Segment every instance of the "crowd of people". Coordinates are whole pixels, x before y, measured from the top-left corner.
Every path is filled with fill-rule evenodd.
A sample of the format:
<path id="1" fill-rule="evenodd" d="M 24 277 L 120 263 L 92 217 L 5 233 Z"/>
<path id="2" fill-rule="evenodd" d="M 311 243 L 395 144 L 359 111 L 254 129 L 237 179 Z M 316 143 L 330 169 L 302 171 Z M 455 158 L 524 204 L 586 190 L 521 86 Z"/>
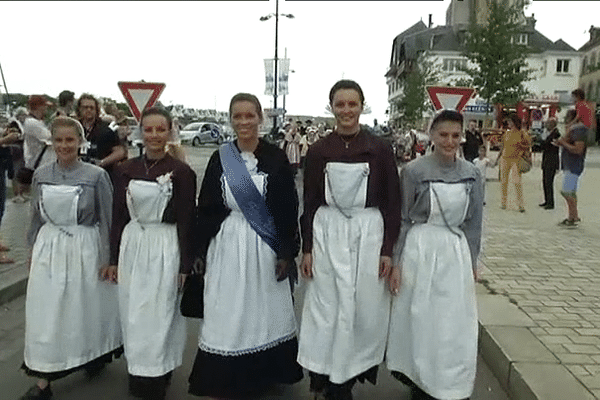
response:
<path id="1" fill-rule="evenodd" d="M 335 120 L 334 129 L 288 121 L 281 146 L 272 144 L 258 137 L 264 114 L 257 96 L 241 92 L 232 97 L 228 115 L 237 139 L 220 146 L 211 156 L 196 200 L 196 174 L 179 151 L 172 152 L 176 125 L 167 110 L 155 106 L 144 110 L 139 124 L 144 153 L 129 159 L 125 135 L 119 135 L 117 117 L 102 119 L 99 100 L 88 94 L 62 93 L 49 129 L 43 121 L 49 103 L 44 96 L 30 95 L 27 114 L 19 111 L 0 139 L 1 172 L 15 178 L 15 198 L 31 196 L 32 217 L 27 237 L 31 252 L 26 304 L 25 352 L 22 370 L 38 380 L 20 399 L 51 399 L 51 383 L 81 370 L 91 378 L 101 373 L 107 364 L 124 354 L 127 362 L 129 395 L 142 399 L 165 399 L 174 369 L 182 366 L 187 324 L 180 310 L 182 290 L 193 269 L 203 273 L 203 317 L 196 356 L 189 377 L 189 394 L 217 399 L 247 398 L 261 393 L 274 384 L 295 384 L 308 372 L 311 394 L 315 399 L 350 400 L 356 382 L 377 384 L 378 366 L 384 361 L 394 377 L 411 389 L 412 399 L 468 399 L 473 390 L 476 371 L 478 327 L 475 288 L 482 231 L 486 168 L 492 165 L 473 120 L 463 132 L 463 116 L 455 111 L 439 111 L 430 125 L 431 152 L 397 169 L 395 153 L 389 143 L 358 122 L 366 100 L 360 86 L 352 80 L 340 80 L 330 90 L 329 101 Z M 567 116 L 567 135 L 560 136 L 554 119 L 549 121 L 542 164 L 546 210 L 554 207 L 552 186 L 561 146 L 566 170 L 562 192 L 570 212 L 563 225 L 577 225 L 576 189 L 585 154 L 586 126 L 575 109 Z M 499 156 L 502 191 L 502 208 L 506 208 L 508 177 L 512 170 L 522 173 L 520 161 L 530 153 L 531 144 L 517 117 L 509 114 Z M 300 274 L 307 284 L 300 322 L 295 318 L 293 290 Z M 294 178 L 298 166 L 303 165 L 303 214 L 299 216 L 299 201 Z M 519 211 L 524 211 L 521 181 L 515 180 Z M 4 254 L 10 249 L 0 243 L 0 263 L 15 262 Z"/>

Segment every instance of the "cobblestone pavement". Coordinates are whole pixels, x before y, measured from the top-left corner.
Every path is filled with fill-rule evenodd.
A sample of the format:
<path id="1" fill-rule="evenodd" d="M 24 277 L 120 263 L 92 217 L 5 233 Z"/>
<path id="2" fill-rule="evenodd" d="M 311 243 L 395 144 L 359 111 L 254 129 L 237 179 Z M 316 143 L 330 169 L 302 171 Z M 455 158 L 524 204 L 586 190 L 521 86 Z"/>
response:
<path id="1" fill-rule="evenodd" d="M 531 332 L 594 396 L 600 399 L 600 169 L 598 165 L 600 149 L 594 147 L 589 153 L 587 167 L 580 181 L 578 207 L 582 221 L 578 228 L 566 228 L 556 225 L 566 217 L 566 205 L 560 193 L 562 174 L 557 175 L 555 183 L 555 210 L 544 210 L 537 205 L 543 201 L 538 155 L 538 166 L 523 177 L 526 212 L 522 214 L 514 210 L 500 210 L 500 186 L 497 179 L 487 182 L 487 202 L 484 229 L 484 244 L 482 261 L 485 266 L 482 276 L 483 283 L 491 292 L 505 295 L 534 321 L 536 325 L 528 328 Z M 497 174 L 497 169 L 488 170 L 488 179 Z M 515 199 L 514 193 L 509 192 L 509 198 Z"/>

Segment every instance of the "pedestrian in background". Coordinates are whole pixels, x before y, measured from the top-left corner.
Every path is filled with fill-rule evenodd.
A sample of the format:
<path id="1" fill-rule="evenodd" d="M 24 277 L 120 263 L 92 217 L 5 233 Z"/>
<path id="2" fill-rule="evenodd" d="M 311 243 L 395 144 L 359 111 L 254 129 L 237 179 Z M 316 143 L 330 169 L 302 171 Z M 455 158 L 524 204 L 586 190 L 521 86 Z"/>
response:
<path id="1" fill-rule="evenodd" d="M 581 89 L 575 89 L 571 94 L 575 104 L 576 115 L 575 122 L 583 124 L 587 129 L 585 141 L 586 144 L 594 141 L 595 137 L 594 132 L 596 128 L 595 105 L 593 102 L 587 101 L 585 99 L 584 91 Z"/>
<path id="2" fill-rule="evenodd" d="M 26 107 L 19 107 L 15 112 L 14 119 L 9 122 L 9 124 L 14 122 L 14 126 L 20 131 L 19 137 L 17 141 L 10 145 L 12 158 L 14 175 L 12 179 L 12 187 L 14 198 L 11 200 L 15 203 L 23 203 L 27 201 L 25 194 L 25 186 L 20 183 L 18 173 L 24 166 L 24 131 L 23 124 L 28 114 Z"/>
<path id="3" fill-rule="evenodd" d="M 118 314 L 117 287 L 101 280 L 101 270 L 109 264 L 109 235 L 112 207 L 112 186 L 107 173 L 102 169 L 78 160 L 78 150 L 83 141 L 83 129 L 77 120 L 66 117 L 57 117 L 52 126 L 52 140 L 57 161 L 43 165 L 35 171 L 33 181 L 32 218 L 27 238 L 31 249 L 29 281 L 26 294 L 24 362 L 22 367 L 27 375 L 38 378 L 38 382 L 23 396 L 22 400 L 49 400 L 53 394 L 49 383 L 82 369 L 91 377 L 99 373 L 108 362 L 122 353 L 120 324 Z"/>
<path id="4" fill-rule="evenodd" d="M 467 128 L 469 129 L 465 130 L 464 141 L 461 146 L 464 159 L 471 162 L 478 157 L 479 148 L 484 144 L 483 138 L 481 134 L 477 129 L 477 120 L 470 120 Z"/>
<path id="5" fill-rule="evenodd" d="M 330 105 L 336 120 L 336 127 L 332 134 L 316 142 L 308 151 L 304 176 L 304 212 L 301 219 L 303 246 L 301 268 L 302 276 L 308 280 L 301 322 L 298 362 L 310 372 L 310 391 L 320 398 L 347 400 L 352 399 L 352 389 L 356 381 L 376 383 L 378 365 L 383 362 L 391 298 L 385 283 L 391 268 L 392 249 L 400 228 L 400 190 L 397 168 L 391 146 L 384 140 L 371 134 L 369 128 L 362 128 L 358 121 L 365 105 L 363 90 L 355 81 L 341 80 L 331 88 L 329 96 Z"/>
<path id="6" fill-rule="evenodd" d="M 54 115 L 55 118 L 61 116 L 73 117 L 73 115 L 75 100 L 74 92 L 68 90 L 64 90 L 59 94 L 58 99 L 58 106 L 56 111 Z"/>
<path id="7" fill-rule="evenodd" d="M 560 133 L 557 127 L 557 119 L 551 116 L 546 123 L 546 127 L 549 132 L 547 136 L 542 143 L 541 146 L 543 152 L 541 165 L 542 169 L 542 177 L 544 197 L 544 202 L 538 205 L 547 210 L 554 209 L 555 204 L 554 199 L 554 178 L 559 167 L 559 147 L 553 142 L 560 138 Z"/>
<path id="8" fill-rule="evenodd" d="M 156 106 L 142 111 L 140 127 L 145 149 L 145 155 L 131 159 L 116 167 L 113 221 L 111 236 L 111 266 L 105 274 L 118 282 L 120 312 L 129 377 L 129 393 L 136 398 L 149 399 L 164 399 L 174 369 L 181 365 L 186 336 L 185 321 L 179 310 L 180 290 L 191 269 L 194 259 L 191 240 L 193 232 L 193 216 L 195 208 L 196 176 L 189 166 L 167 154 L 166 145 L 171 136 L 172 121 L 169 112 Z"/>
<path id="9" fill-rule="evenodd" d="M 301 136 L 300 131 L 297 124 L 292 122 L 288 129 L 286 130 L 285 135 L 285 151 L 290 164 L 295 172 L 298 168 L 300 164 L 300 146 Z"/>
<path id="10" fill-rule="evenodd" d="M 531 140 L 528 134 L 521 129 L 521 121 L 515 112 L 507 116 L 506 123 L 508 128 L 504 133 L 502 137 L 501 148 L 495 163 L 500 162 L 501 196 L 501 209 L 506 209 L 507 205 L 508 186 L 510 175 L 514 168 L 515 172 L 513 176 L 518 208 L 521 213 L 525 212 L 523 188 L 521 177 L 522 173 L 519 168 L 519 160 L 531 156 Z"/>
<path id="11" fill-rule="evenodd" d="M 561 157 L 564 176 L 561 194 L 566 200 L 568 211 L 568 217 L 559 224 L 568 227 L 576 227 L 580 220 L 577 207 L 577 192 L 579 180 L 584 168 L 584 163 L 587 150 L 586 142 L 589 128 L 577 119 L 577 112 L 574 110 L 568 110 L 566 117 L 566 126 L 567 134 L 563 137 L 556 139 L 553 143 L 558 146 L 562 147 Z"/>
<path id="12" fill-rule="evenodd" d="M 108 172 L 112 180 L 112 171 L 116 164 L 127 159 L 127 148 L 121 141 L 117 133 L 109 127 L 109 123 L 100 118 L 101 107 L 99 102 L 95 97 L 90 94 L 85 93 L 80 96 L 77 102 L 76 110 L 78 119 L 84 127 L 85 133 L 85 140 L 90 144 L 83 155 L 83 159 L 102 167 Z"/>
<path id="13" fill-rule="evenodd" d="M 44 122 L 44 118 L 48 107 L 53 104 L 41 95 L 31 95 L 28 100 L 28 105 L 29 113 L 23 123 L 24 135 L 24 167 L 17 172 L 17 177 L 23 188 L 24 192 L 29 192 L 32 181 L 32 172 L 39 166 L 55 161 L 55 152 L 48 148 L 51 144 L 51 134 Z"/>
<path id="14" fill-rule="evenodd" d="M 487 168 L 493 164 L 491 160 L 485 156 L 487 152 L 485 144 L 479 147 L 479 157 L 473 160 L 474 165 L 478 168 L 481 176 L 481 181 L 483 197 L 483 204 L 486 205 L 485 198 L 485 191 L 487 172 Z"/>
<path id="15" fill-rule="evenodd" d="M 214 398 L 242 398 L 259 394 L 274 384 L 292 384 L 302 380 L 303 372 L 296 360 L 298 350 L 297 329 L 289 280 L 297 277 L 294 260 L 299 250 L 298 233 L 298 201 L 292 169 L 284 152 L 276 146 L 259 138 L 259 127 L 263 120 L 262 108 L 257 97 L 247 93 L 238 93 L 231 99 L 229 112 L 231 125 L 237 136 L 237 141 L 224 144 L 210 157 L 198 200 L 198 245 L 200 259 L 205 262 L 204 319 L 199 338 L 199 347 L 189 379 L 189 393 L 198 396 L 210 396 Z"/>
<path id="16" fill-rule="evenodd" d="M 430 135 L 435 147 L 434 153 L 408 163 L 401 171 L 401 207 L 402 221 L 400 233 L 394 252 L 394 265 L 390 279 L 390 291 L 397 296 L 393 299 L 386 356 L 387 367 L 397 379 L 411 387 L 412 400 L 451 399 L 467 399 L 473 391 L 476 373 L 478 327 L 475 282 L 477 278 L 477 262 L 480 249 L 483 202 L 481 175 L 473 164 L 457 157 L 462 133 L 463 116 L 457 112 L 445 110 L 438 114 L 431 123 Z"/>
<path id="17" fill-rule="evenodd" d="M 1 224 L 5 210 L 6 194 L 6 178 L 14 178 L 14 173 L 11 149 L 11 145 L 17 142 L 22 136 L 22 128 L 19 122 L 15 120 L 11 120 L 0 137 L 0 224 Z M 7 257 L 5 253 L 11 249 L 0 242 L 0 264 L 7 264 L 14 263 L 14 259 Z"/>

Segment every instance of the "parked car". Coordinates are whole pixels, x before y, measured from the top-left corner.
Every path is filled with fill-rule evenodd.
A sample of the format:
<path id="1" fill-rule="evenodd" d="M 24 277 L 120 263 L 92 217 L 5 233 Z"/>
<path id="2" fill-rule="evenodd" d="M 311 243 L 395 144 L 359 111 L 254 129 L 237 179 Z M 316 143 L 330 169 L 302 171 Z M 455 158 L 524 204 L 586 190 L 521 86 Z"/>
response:
<path id="1" fill-rule="evenodd" d="M 223 128 L 218 124 L 210 122 L 196 122 L 186 125 L 180 132 L 180 138 L 182 143 L 189 143 L 193 146 L 196 146 L 207 143 L 212 143 L 221 144 L 228 139 Z"/>

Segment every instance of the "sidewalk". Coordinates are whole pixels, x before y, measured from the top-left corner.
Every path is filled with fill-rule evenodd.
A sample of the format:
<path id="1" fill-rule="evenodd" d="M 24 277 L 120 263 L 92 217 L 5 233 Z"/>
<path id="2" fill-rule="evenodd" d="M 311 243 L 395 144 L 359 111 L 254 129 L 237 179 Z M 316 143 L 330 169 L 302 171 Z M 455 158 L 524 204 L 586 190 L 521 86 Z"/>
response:
<path id="1" fill-rule="evenodd" d="M 500 210 L 500 185 L 497 179 L 497 168 L 488 171 L 487 194 L 487 205 L 485 210 L 482 284 L 478 288 L 481 334 L 479 351 L 512 399 L 573 400 L 600 398 L 600 201 L 600 149 L 594 147 L 589 151 L 578 194 L 581 225 L 574 229 L 561 227 L 556 224 L 566 217 L 566 204 L 560 193 L 562 174 L 557 175 L 555 182 L 555 210 L 544 210 L 537 205 L 543 201 L 539 154 L 533 170 L 523 176 L 526 211 L 523 215 L 516 210 Z M 516 197 L 509 191 L 509 199 Z"/>
<path id="2" fill-rule="evenodd" d="M 577 229 L 562 228 L 556 224 L 566 216 L 566 207 L 559 191 L 562 181 L 561 173 L 555 180 L 555 210 L 547 211 L 537 206 L 542 201 L 541 174 L 538 154 L 533 170 L 523 176 L 527 212 L 523 214 L 513 210 L 500 210 L 497 168 L 488 170 L 487 203 L 485 210 L 482 283 L 477 286 L 480 323 L 480 353 L 511 397 L 516 400 L 583 400 L 600 398 L 600 204 L 600 149 L 594 147 L 589 153 L 579 195 L 579 209 L 582 222 Z M 27 276 L 25 234 L 29 221 L 29 204 L 15 204 L 9 200 L 0 232 L 3 242 L 12 248 L 8 255 L 18 261 L 13 265 L 0 265 L 0 304 L 24 294 Z M 509 191 L 509 198 L 514 198 L 514 193 Z"/>

